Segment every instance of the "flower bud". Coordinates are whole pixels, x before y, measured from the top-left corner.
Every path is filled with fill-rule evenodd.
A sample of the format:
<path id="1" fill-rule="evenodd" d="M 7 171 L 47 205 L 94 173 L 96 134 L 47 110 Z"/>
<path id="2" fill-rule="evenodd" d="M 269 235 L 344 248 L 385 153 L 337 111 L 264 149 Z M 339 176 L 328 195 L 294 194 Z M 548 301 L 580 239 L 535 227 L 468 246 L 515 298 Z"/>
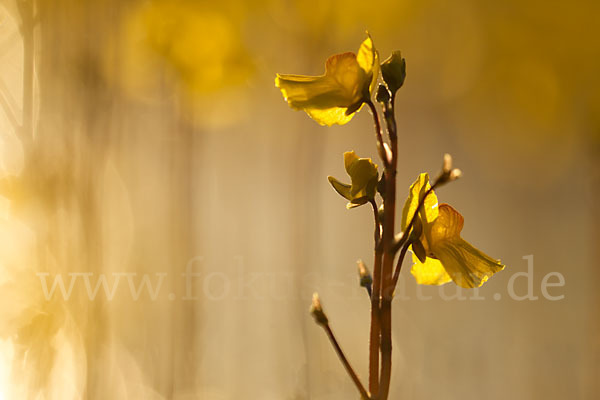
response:
<path id="1" fill-rule="evenodd" d="M 383 79 L 386 83 L 391 93 L 393 94 L 403 85 L 406 75 L 406 64 L 405 59 L 401 57 L 401 53 L 398 51 L 394 51 L 390 57 L 382 63 L 381 68 L 382 75 Z"/>
<path id="2" fill-rule="evenodd" d="M 450 173 L 450 178 L 449 176 L 450 181 L 456 180 L 462 176 L 462 172 L 460 169 L 454 168 Z"/>
<path id="3" fill-rule="evenodd" d="M 324 326 L 328 324 L 328 319 L 323 310 L 318 293 L 315 292 L 313 295 L 312 302 L 310 309 L 310 312 L 315 319 L 318 324 Z"/>
<path id="4" fill-rule="evenodd" d="M 373 280 L 371 275 L 366 265 L 363 261 L 364 260 L 357 260 L 360 283 L 360 287 L 361 286 L 369 289 L 372 284 Z"/>
<path id="5" fill-rule="evenodd" d="M 445 155 L 444 153 L 443 164 L 443 173 L 447 173 L 451 172 L 452 168 L 452 157 L 450 154 L 446 153 Z"/>
<path id="6" fill-rule="evenodd" d="M 455 180 L 459 178 L 463 174 L 460 170 L 452 167 L 452 158 L 450 154 L 446 153 L 443 158 L 442 171 L 435 182 L 439 186 Z"/>

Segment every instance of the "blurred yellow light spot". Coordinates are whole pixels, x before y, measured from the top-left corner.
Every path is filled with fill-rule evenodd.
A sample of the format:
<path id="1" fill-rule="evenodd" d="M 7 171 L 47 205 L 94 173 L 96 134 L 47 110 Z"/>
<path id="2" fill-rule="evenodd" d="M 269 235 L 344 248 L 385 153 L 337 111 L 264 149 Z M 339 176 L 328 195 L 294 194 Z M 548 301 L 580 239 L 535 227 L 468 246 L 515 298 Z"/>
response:
<path id="1" fill-rule="evenodd" d="M 203 4 L 192 1 L 174 1 L 158 0 L 141 3 L 124 20 L 116 54 L 120 56 L 119 63 L 123 63 L 123 70 L 112 72 L 119 77 L 125 87 L 134 94 L 143 94 L 160 86 L 165 68 L 175 80 L 181 82 L 190 92 L 201 95 L 207 95 L 245 82 L 252 72 L 252 63 L 243 43 L 235 20 Z"/>

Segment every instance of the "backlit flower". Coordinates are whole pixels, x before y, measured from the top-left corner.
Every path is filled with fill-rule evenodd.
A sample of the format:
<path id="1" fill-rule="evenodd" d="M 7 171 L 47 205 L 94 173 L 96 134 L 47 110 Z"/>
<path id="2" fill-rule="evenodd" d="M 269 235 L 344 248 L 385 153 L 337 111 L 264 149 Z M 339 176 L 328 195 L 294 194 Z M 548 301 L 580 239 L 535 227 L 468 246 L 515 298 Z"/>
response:
<path id="1" fill-rule="evenodd" d="M 332 176 L 327 177 L 329 181 L 338 194 L 348 200 L 347 207 L 349 209 L 363 205 L 374 198 L 378 181 L 378 166 L 372 162 L 370 158 L 359 158 L 354 151 L 344 152 L 344 163 L 346 171 L 351 179 L 352 184 L 346 184 L 342 183 Z"/>
<path id="2" fill-rule="evenodd" d="M 426 258 L 422 263 L 413 251 L 413 259 L 414 263 L 411 272 L 419 284 L 440 285 L 452 280 L 459 286 L 467 288 L 479 287 L 498 271 L 504 269 L 504 265 L 474 247 L 460 236 L 464 223 L 464 219 L 461 214 L 448 204 L 442 204 L 438 206 L 436 194 L 431 191 L 417 217 L 422 224 L 423 230 L 420 240 L 425 250 Z M 429 188 L 429 179 L 427 174 L 421 174 L 415 183 L 410 187 L 410 193 L 404 208 L 401 228 L 406 229 L 416 210 L 419 200 Z"/>
<path id="3" fill-rule="evenodd" d="M 342 125 L 350 121 L 355 113 L 360 110 L 364 102 L 370 101 L 371 95 L 376 85 L 379 72 L 379 56 L 369 35 L 361 45 L 357 55 L 349 52 L 332 56 L 327 60 L 325 74 L 320 76 L 310 76 L 277 74 L 275 84 L 281 91 L 289 106 L 297 110 L 304 110 L 309 116 L 322 125 L 330 126 L 334 124 Z"/>

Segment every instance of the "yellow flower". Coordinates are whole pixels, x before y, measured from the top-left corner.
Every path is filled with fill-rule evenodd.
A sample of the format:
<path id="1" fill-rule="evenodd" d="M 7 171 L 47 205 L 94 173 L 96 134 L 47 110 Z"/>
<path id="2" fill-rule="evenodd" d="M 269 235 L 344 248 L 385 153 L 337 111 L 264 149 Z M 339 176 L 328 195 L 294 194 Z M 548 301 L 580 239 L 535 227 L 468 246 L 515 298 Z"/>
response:
<path id="1" fill-rule="evenodd" d="M 348 200 L 347 207 L 349 209 L 357 207 L 366 203 L 374 198 L 378 181 L 378 166 L 372 162 L 371 158 L 359 158 L 354 151 L 344 152 L 344 163 L 346 171 L 351 178 L 351 185 L 342 183 L 332 176 L 328 176 L 329 181 L 337 193 Z"/>
<path id="2" fill-rule="evenodd" d="M 297 110 L 303 110 L 312 118 L 320 124 L 330 126 L 334 124 L 342 125 L 350 121 L 355 113 L 360 110 L 364 102 L 369 101 L 376 85 L 379 72 L 379 58 L 370 35 L 361 45 L 357 55 L 351 52 L 331 56 L 327 61 L 325 74 L 321 76 L 310 76 L 277 74 L 275 81 L 276 86 L 280 89 L 289 106 Z"/>
<path id="3" fill-rule="evenodd" d="M 472 246 L 460 236 L 464 222 L 462 215 L 448 204 L 437 205 L 437 198 L 433 192 L 426 199 L 424 207 L 419 210 L 419 220 L 423 225 L 423 231 L 420 240 L 425 250 L 426 258 L 422 263 L 413 251 L 413 259 L 414 263 L 411 272 L 419 284 L 440 285 L 452 280 L 459 286 L 467 288 L 479 287 L 498 271 L 504 269 L 504 265 Z M 403 211 L 402 226 L 404 230 L 417 209 L 418 202 L 429 188 L 429 179 L 427 174 L 421 174 L 415 183 L 411 186 L 410 193 Z"/>
<path id="4" fill-rule="evenodd" d="M 413 216 L 421 199 L 425 196 L 426 191 L 430 189 L 429 177 L 427 173 L 421 173 L 415 182 L 411 186 L 409 190 L 409 196 L 406 201 L 403 210 L 401 224 L 402 231 L 405 231 Z M 419 211 L 419 217 L 424 226 L 433 222 L 438 216 L 438 200 L 436 194 L 432 191 L 425 199 L 424 206 Z"/>

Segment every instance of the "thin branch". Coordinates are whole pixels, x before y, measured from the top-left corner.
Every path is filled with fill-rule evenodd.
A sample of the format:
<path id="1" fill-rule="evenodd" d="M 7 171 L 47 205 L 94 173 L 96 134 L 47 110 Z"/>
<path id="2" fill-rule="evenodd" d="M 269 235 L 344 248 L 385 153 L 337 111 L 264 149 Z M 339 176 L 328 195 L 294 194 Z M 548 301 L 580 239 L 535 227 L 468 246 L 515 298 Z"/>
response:
<path id="1" fill-rule="evenodd" d="M 365 288 L 370 299 L 372 296 L 372 286 L 365 286 Z"/>
<path id="2" fill-rule="evenodd" d="M 389 166 L 390 160 L 386 151 L 385 143 L 383 138 L 381 125 L 378 113 L 373 102 L 369 100 L 369 101 L 365 103 L 369 106 L 372 115 L 374 120 L 376 133 L 377 144 L 377 148 L 379 155 L 383 162 L 385 167 Z"/>
<path id="3" fill-rule="evenodd" d="M 373 292 L 371 298 L 371 322 L 370 331 L 369 354 L 369 388 L 371 393 L 375 396 L 379 393 L 379 368 L 381 337 L 381 298 L 382 276 L 382 251 L 378 247 L 375 251 L 374 261 L 375 265 L 373 278 L 374 282 L 373 287 Z"/>
<path id="4" fill-rule="evenodd" d="M 374 221 L 375 229 L 374 234 L 375 246 L 378 246 L 380 238 L 381 232 L 381 224 L 379 219 L 379 215 L 378 208 L 376 201 L 373 199 L 369 201 L 372 206 L 374 217 Z"/>
<path id="5" fill-rule="evenodd" d="M 335 349 L 338 356 L 357 388 L 361 394 L 363 399 L 370 399 L 370 397 L 360 380 L 347 359 L 336 338 L 328 323 L 323 325 L 323 326 L 332 344 Z"/>
<path id="6" fill-rule="evenodd" d="M 397 284 L 399 277 L 403 261 L 405 257 L 407 251 L 410 244 L 409 242 L 406 242 L 402 248 L 395 268 L 393 279 L 393 288 L 395 288 Z"/>

